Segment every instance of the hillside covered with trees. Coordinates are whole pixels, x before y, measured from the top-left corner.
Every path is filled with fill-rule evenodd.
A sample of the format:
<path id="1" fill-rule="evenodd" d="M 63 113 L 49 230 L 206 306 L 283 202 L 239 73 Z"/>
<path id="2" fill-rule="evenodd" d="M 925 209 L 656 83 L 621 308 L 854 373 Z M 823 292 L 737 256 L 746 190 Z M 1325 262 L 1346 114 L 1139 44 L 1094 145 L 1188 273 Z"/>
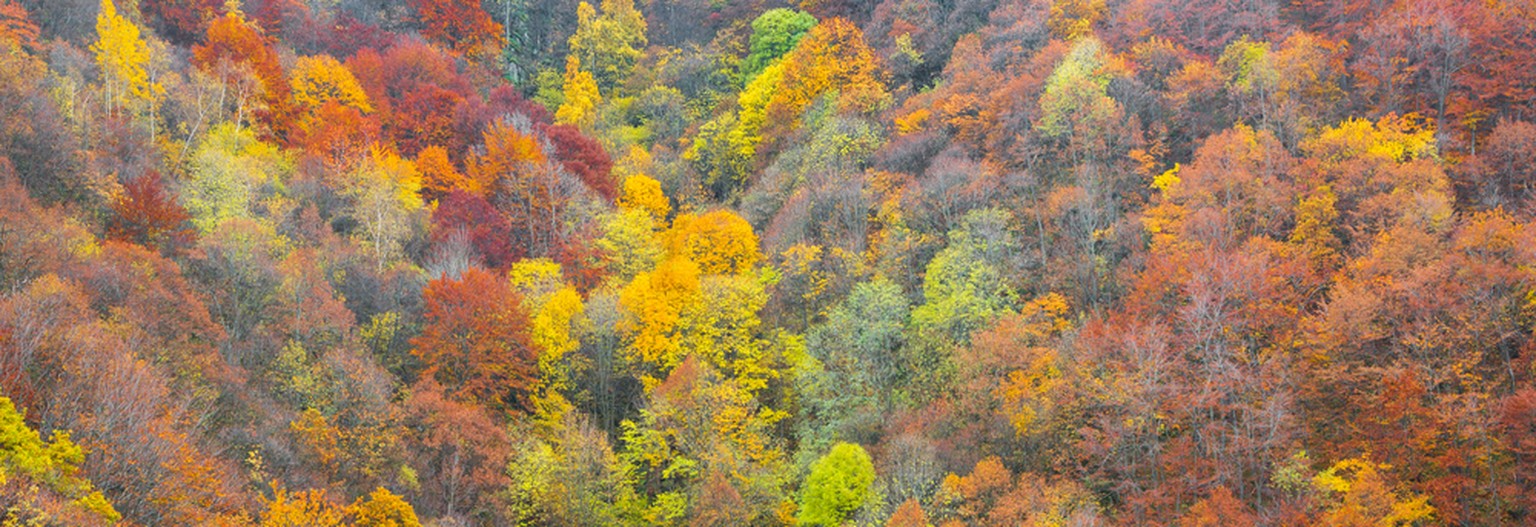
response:
<path id="1" fill-rule="evenodd" d="M 468 527 L 473 526 L 1479 526 L 1536 525 L 1536 6 L 1528 0 L 545 0 L 0 0 L 0 526 Z"/>

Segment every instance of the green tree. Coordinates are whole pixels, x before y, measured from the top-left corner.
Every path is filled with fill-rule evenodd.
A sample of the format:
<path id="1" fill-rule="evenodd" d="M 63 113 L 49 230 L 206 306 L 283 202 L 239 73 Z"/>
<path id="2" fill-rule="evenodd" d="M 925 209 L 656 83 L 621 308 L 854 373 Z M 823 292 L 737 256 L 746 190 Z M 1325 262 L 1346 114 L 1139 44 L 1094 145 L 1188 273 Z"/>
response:
<path id="1" fill-rule="evenodd" d="M 1037 128 L 1046 137 L 1065 137 L 1077 144 L 1090 143 L 1103 133 L 1106 123 L 1120 111 L 1118 103 L 1108 95 L 1108 86 L 1112 77 L 1103 44 L 1095 38 L 1088 37 L 1078 40 L 1072 49 L 1047 79 L 1044 92 L 1040 97 L 1041 115 Z"/>
<path id="2" fill-rule="evenodd" d="M 605 91 L 611 91 L 626 79 L 638 61 L 647 43 L 647 24 L 644 17 L 635 6 L 633 0 L 602 0 L 600 14 L 588 3 L 580 2 L 577 12 L 577 29 L 569 40 L 570 53 L 578 58 L 592 73 L 599 87 Z"/>
<path id="3" fill-rule="evenodd" d="M 805 12 L 784 8 L 777 8 L 766 11 L 755 19 L 751 24 L 753 32 L 749 41 L 749 52 L 741 67 L 741 75 L 744 82 L 750 83 L 764 68 L 792 50 L 817 22 L 815 17 Z"/>
<path id="4" fill-rule="evenodd" d="M 812 465 L 810 474 L 802 485 L 799 523 L 806 525 L 837 526 L 863 506 L 870 496 L 870 488 L 876 476 L 870 455 L 860 446 L 847 443 L 835 444 L 830 452 Z"/>
<path id="5" fill-rule="evenodd" d="M 915 341 L 909 350 L 909 367 L 928 389 L 940 387 L 943 383 L 927 382 L 945 378 L 951 365 L 945 358 L 948 350 L 967 344 L 971 334 L 1014 307 L 1016 295 L 1009 280 L 1008 263 L 1016 258 L 1020 249 L 1010 230 L 1011 215 L 1005 210 L 993 208 L 969 212 L 961 221 L 961 227 L 949 234 L 949 246 L 939 252 L 927 266 L 923 284 L 924 304 L 913 310 L 912 319 Z"/>
<path id="6" fill-rule="evenodd" d="M 807 351 L 820 367 L 800 380 L 809 429 L 803 431 L 802 444 L 824 447 L 839 438 L 860 437 L 858 432 L 878 429 L 881 425 L 881 411 L 904 369 L 899 354 L 905 341 L 909 312 L 907 301 L 899 285 L 883 278 L 854 285 L 847 298 L 828 313 L 826 322 L 811 329 L 806 338 Z"/>

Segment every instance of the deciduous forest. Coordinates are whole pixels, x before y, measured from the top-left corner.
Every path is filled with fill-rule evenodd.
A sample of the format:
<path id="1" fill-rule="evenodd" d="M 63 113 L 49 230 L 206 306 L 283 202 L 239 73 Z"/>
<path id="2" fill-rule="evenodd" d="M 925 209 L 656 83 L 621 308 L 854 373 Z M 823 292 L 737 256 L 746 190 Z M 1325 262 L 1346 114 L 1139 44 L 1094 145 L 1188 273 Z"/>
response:
<path id="1" fill-rule="evenodd" d="M 478 527 L 483 526 L 1483 526 L 1536 524 L 1536 1 L 1490 0 L 0 0 L 0 526 Z"/>

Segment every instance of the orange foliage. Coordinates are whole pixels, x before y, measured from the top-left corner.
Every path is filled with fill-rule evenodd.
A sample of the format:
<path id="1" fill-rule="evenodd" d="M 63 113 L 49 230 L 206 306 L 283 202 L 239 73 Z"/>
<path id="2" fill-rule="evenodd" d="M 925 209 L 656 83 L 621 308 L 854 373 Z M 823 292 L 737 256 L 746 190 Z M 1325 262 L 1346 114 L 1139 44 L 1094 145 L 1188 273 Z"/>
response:
<path id="1" fill-rule="evenodd" d="M 522 309 L 521 296 L 501 278 L 476 268 L 471 268 L 458 278 L 441 277 L 429 283 L 423 295 L 426 311 L 426 324 L 420 335 L 411 341 L 415 355 L 427 366 L 423 376 L 436 377 L 457 399 L 476 402 L 495 408 L 504 409 L 521 406 L 524 393 L 536 379 L 537 357 L 527 335 L 528 318 Z"/>
<path id="2" fill-rule="evenodd" d="M 422 32 L 430 39 L 452 47 L 459 52 L 471 55 L 499 51 L 503 43 L 503 27 L 492 19 L 482 8 L 480 0 L 412 0 L 408 3 L 416 12 L 424 27 Z"/>

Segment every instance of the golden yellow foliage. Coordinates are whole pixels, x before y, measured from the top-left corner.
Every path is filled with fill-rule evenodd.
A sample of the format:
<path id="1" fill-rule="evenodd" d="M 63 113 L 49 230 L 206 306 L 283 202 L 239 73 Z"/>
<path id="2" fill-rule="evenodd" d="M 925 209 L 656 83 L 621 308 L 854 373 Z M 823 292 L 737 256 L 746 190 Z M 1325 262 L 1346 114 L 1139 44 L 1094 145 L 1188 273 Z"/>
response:
<path id="1" fill-rule="evenodd" d="M 399 496 L 394 494 L 388 490 L 381 487 L 370 493 L 366 500 L 360 498 L 352 507 L 352 512 L 355 517 L 355 527 L 421 527 L 421 523 L 413 507 Z"/>
<path id="2" fill-rule="evenodd" d="M 674 219 L 672 227 L 665 235 L 667 249 L 672 256 L 684 257 L 696 263 L 703 274 L 727 274 L 738 273 L 749 269 L 761 259 L 758 239 L 750 224 L 738 215 L 728 210 L 716 210 L 703 215 L 683 214 Z"/>
<path id="3" fill-rule="evenodd" d="M 623 209 L 637 209 L 647 212 L 658 225 L 664 222 L 671 208 L 669 200 L 664 194 L 658 181 L 643 174 L 638 174 L 626 178 L 617 205 Z"/>
<path id="4" fill-rule="evenodd" d="M 1092 33 L 1092 25 L 1103 16 L 1106 6 L 1104 0 L 1054 0 L 1051 5 L 1049 18 L 1047 23 L 1053 37 L 1063 40 L 1074 40 Z"/>
<path id="5" fill-rule="evenodd" d="M 575 54 L 567 56 L 563 87 L 564 101 L 556 111 L 556 121 L 563 124 L 583 125 L 590 124 L 595 117 L 594 110 L 603 100 L 592 74 L 581 69 L 581 63 Z"/>
<path id="6" fill-rule="evenodd" d="M 839 105 L 844 109 L 865 112 L 876 110 L 889 102 L 889 95 L 884 84 L 883 73 L 873 51 L 866 44 L 862 31 L 854 24 L 844 19 L 832 18 L 822 22 L 812 29 L 783 60 L 784 70 L 781 80 L 768 105 L 768 113 L 796 120 L 802 111 L 818 97 L 832 90 L 839 91 Z"/>
<path id="7" fill-rule="evenodd" d="M 150 59 L 148 44 L 141 36 L 141 29 L 131 21 L 119 14 L 112 0 L 102 0 L 96 26 L 98 39 L 91 47 L 104 78 L 109 108 L 113 110 L 122 107 L 142 107 L 153 108 L 154 103 L 164 92 L 164 88 L 158 83 L 152 81 L 147 70 Z"/>
<path id="8" fill-rule="evenodd" d="M 259 527 L 344 527 L 344 510 L 327 500 L 323 490 L 313 489 L 297 492 L 290 492 L 283 488 L 276 488 L 273 499 L 263 500 L 266 510 L 261 517 Z"/>
<path id="9" fill-rule="evenodd" d="M 664 375 L 683 360 L 677 328 L 685 309 L 698 300 L 700 293 L 700 266 L 687 258 L 675 257 L 660 263 L 654 271 L 640 274 L 620 291 L 620 304 L 631 315 L 620 327 L 631 336 L 631 345 L 625 350 L 630 361 L 637 364 L 645 364 Z M 642 378 L 648 388 L 654 387 L 659 380 L 647 373 Z"/>
<path id="10" fill-rule="evenodd" d="M 1331 499 L 1332 503 L 1319 520 L 1318 526 L 1366 527 L 1418 525 L 1433 518 L 1435 508 L 1428 504 L 1428 497 L 1407 492 L 1393 491 L 1381 471 L 1388 468 L 1365 459 L 1352 458 L 1342 460 L 1312 478 L 1313 485 Z"/>
<path id="11" fill-rule="evenodd" d="M 299 58 L 290 75 L 290 81 L 294 102 L 313 110 L 330 101 L 355 108 L 366 113 L 371 113 L 373 109 L 366 94 L 350 70 L 334 58 L 328 55 Z"/>

